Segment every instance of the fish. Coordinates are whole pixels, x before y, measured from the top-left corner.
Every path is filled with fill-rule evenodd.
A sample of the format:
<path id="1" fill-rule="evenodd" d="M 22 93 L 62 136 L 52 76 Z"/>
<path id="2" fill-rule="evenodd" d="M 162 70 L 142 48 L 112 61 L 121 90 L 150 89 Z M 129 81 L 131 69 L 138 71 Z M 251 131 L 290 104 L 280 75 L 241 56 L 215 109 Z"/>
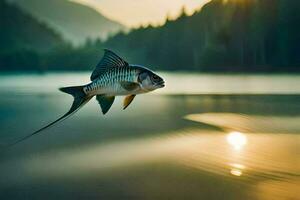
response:
<path id="1" fill-rule="evenodd" d="M 99 104 L 102 112 L 105 115 L 109 110 L 114 102 L 116 96 L 125 96 L 123 103 L 123 109 L 125 110 L 133 101 L 136 95 L 147 93 L 157 89 L 165 87 L 165 80 L 151 70 L 141 65 L 130 64 L 122 58 L 112 51 L 108 49 L 104 49 L 104 55 L 92 73 L 90 78 L 91 82 L 85 85 L 59 88 L 59 90 L 73 96 L 74 100 L 68 112 L 53 122 L 38 130 L 31 134 L 26 136 L 11 145 L 14 145 L 27 139 L 45 130 L 66 119 L 75 113 L 86 104 L 95 96 Z"/>

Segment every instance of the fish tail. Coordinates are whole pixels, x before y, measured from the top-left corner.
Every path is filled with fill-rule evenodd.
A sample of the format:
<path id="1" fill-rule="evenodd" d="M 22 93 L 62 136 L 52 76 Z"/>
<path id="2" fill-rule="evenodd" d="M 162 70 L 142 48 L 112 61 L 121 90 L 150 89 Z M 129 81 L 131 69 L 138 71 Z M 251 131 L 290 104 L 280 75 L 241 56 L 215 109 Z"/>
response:
<path id="1" fill-rule="evenodd" d="M 83 90 L 83 87 L 85 86 L 72 86 L 70 87 L 65 87 L 59 88 L 59 90 L 65 93 L 72 95 L 74 98 L 74 99 L 86 96 L 86 95 Z"/>
<path id="2" fill-rule="evenodd" d="M 9 145 L 10 146 L 12 146 L 29 138 L 37 134 L 46 129 L 51 127 L 57 123 L 62 121 L 66 119 L 76 112 L 77 111 L 89 101 L 93 96 L 86 95 L 82 88 L 85 86 L 76 86 L 72 87 L 69 87 L 59 88 L 60 91 L 64 92 L 73 96 L 74 98 L 72 105 L 69 111 L 61 117 L 53 122 L 42 128 L 29 135 L 28 135 L 17 141 Z"/>
<path id="3" fill-rule="evenodd" d="M 72 105 L 70 109 L 64 116 L 67 117 L 73 114 L 77 111 L 90 100 L 93 96 L 90 96 L 85 93 L 83 89 L 85 87 L 83 86 L 74 86 L 70 87 L 67 87 L 59 88 L 59 90 L 65 93 L 72 95 L 74 99 Z"/>

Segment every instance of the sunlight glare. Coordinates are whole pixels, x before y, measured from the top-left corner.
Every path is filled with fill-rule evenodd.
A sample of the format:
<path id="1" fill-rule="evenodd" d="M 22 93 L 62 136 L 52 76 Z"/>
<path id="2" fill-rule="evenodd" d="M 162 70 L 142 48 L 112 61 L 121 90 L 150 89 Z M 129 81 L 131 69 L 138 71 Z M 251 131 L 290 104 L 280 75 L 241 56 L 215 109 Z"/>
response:
<path id="1" fill-rule="evenodd" d="M 245 166 L 241 164 L 234 163 L 229 165 L 233 168 L 230 170 L 230 174 L 234 175 L 235 176 L 242 176 L 243 172 L 243 171 L 245 168 Z"/>
<path id="2" fill-rule="evenodd" d="M 233 175 L 236 176 L 241 176 L 242 175 L 242 171 L 238 169 L 233 169 L 229 172 Z"/>
<path id="3" fill-rule="evenodd" d="M 232 132 L 227 135 L 227 141 L 230 145 L 234 147 L 234 149 L 239 150 L 245 145 L 247 144 L 247 140 L 246 136 L 242 133 L 238 132 Z"/>

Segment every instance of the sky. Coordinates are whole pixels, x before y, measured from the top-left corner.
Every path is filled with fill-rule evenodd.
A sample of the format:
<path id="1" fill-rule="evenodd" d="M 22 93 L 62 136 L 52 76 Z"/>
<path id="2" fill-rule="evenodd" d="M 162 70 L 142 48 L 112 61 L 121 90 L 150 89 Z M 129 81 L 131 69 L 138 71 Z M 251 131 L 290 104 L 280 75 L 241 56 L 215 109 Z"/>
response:
<path id="1" fill-rule="evenodd" d="M 109 18 L 117 21 L 129 27 L 136 27 L 149 24 L 158 25 L 162 24 L 165 20 L 167 15 L 173 18 L 177 16 L 182 7 L 185 6 L 188 14 L 191 14 L 202 6 L 210 0 L 73 0 L 90 6 L 94 8 Z"/>

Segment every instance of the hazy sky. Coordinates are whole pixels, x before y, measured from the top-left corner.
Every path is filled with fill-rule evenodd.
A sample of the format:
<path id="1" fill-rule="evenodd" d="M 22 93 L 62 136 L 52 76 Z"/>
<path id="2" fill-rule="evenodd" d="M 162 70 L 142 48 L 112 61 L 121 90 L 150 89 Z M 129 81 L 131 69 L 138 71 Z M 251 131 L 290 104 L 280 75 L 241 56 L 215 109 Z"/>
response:
<path id="1" fill-rule="evenodd" d="M 118 21 L 130 27 L 134 27 L 151 23 L 154 24 L 161 24 L 165 19 L 168 14 L 173 17 L 177 15 L 181 9 L 184 4 L 189 13 L 191 13 L 196 9 L 200 8 L 204 4 L 210 0 L 73 0 L 89 5 L 100 11 L 104 15 L 110 18 Z"/>

